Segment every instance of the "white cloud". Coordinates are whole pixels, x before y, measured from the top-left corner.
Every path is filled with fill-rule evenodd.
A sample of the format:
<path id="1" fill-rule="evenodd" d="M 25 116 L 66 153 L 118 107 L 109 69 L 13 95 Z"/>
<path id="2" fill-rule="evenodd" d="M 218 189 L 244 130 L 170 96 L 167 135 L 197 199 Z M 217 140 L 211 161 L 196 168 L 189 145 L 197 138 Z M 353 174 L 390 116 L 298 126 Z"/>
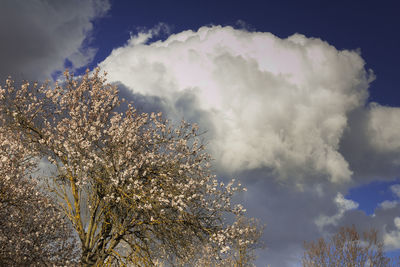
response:
<path id="1" fill-rule="evenodd" d="M 321 230 L 326 226 L 330 225 L 334 225 L 337 226 L 340 219 L 342 219 L 346 212 L 348 211 L 357 209 L 359 205 L 358 203 L 352 200 L 344 198 L 343 194 L 339 193 L 337 193 L 336 198 L 335 196 L 334 202 L 337 206 L 337 213 L 332 216 L 321 215 L 316 219 L 315 223 Z"/>
<path id="2" fill-rule="evenodd" d="M 167 34 L 169 35 L 171 31 L 170 26 L 165 23 L 158 23 L 157 25 L 150 29 L 143 28 L 139 28 L 138 30 L 138 34 L 136 35 L 132 35 L 128 43 L 128 45 L 135 46 L 141 45 L 145 45 L 152 37 L 157 37 L 163 34 Z"/>
<path id="3" fill-rule="evenodd" d="M 394 194 L 398 197 L 400 198 L 400 184 L 395 184 L 391 186 L 390 185 L 390 189 L 392 192 Z"/>
<path id="4" fill-rule="evenodd" d="M 140 35 L 132 38 L 126 46 L 116 49 L 112 53 L 100 66 L 108 72 L 110 81 L 119 81 L 137 93 L 162 97 L 173 103 L 177 95 L 188 92 L 194 95 L 200 109 L 210 113 L 212 125 L 216 130 L 210 146 L 216 159 L 223 169 L 232 171 L 265 167 L 272 168 L 280 176 L 285 178 L 295 176 L 300 180 L 315 174 L 335 182 L 349 181 L 352 173 L 347 162 L 338 151 L 340 139 L 347 125 L 347 113 L 363 104 L 367 96 L 367 88 L 370 81 L 364 67 L 364 62 L 358 53 L 350 51 L 339 51 L 321 40 L 296 34 L 286 39 L 281 39 L 269 33 L 248 32 L 227 27 L 201 27 L 197 32 L 187 31 L 170 36 L 167 40 L 144 45 L 151 32 L 144 38 Z"/>
<path id="5" fill-rule="evenodd" d="M 390 231 L 384 234 L 383 238 L 385 246 L 389 248 L 390 249 L 400 249 L 400 217 L 395 217 L 394 220 L 394 224 L 396 229 L 392 231 Z"/>
<path id="6" fill-rule="evenodd" d="M 391 209 L 395 208 L 398 204 L 398 201 L 392 201 L 386 200 L 379 204 L 379 206 L 383 209 Z"/>
<path id="7" fill-rule="evenodd" d="M 339 192 L 335 198 L 335 202 L 337 205 L 339 209 L 339 210 L 344 212 L 350 210 L 357 209 L 359 205 L 358 203 L 352 200 L 344 198 L 344 196 L 340 193 Z"/>

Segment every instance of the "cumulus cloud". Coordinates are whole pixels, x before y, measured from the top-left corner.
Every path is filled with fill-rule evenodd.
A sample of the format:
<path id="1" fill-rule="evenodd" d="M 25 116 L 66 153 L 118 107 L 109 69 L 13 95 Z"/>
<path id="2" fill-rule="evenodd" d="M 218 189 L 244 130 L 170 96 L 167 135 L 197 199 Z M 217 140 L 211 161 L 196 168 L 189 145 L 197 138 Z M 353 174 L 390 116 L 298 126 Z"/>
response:
<path id="1" fill-rule="evenodd" d="M 30 1 L 16 0 L 4 0 L 0 10 L 0 31 L 2 35 L 2 40 L 0 44 L 0 79 L 10 75 L 23 79 L 48 79 L 54 71 L 63 70 L 66 58 L 77 68 L 85 65 L 94 57 L 95 49 L 87 45 L 90 32 L 93 27 L 92 21 L 106 13 L 110 6 L 107 0 L 90 0 L 56 1 L 34 0 Z"/>
<path id="2" fill-rule="evenodd" d="M 252 33 L 227 27 L 201 27 L 197 32 L 187 31 L 170 36 L 167 40 L 144 44 L 141 35 L 132 37 L 126 46 L 116 49 L 112 53 L 100 66 L 108 71 L 110 80 L 121 82 L 136 92 L 151 95 L 156 95 L 172 101 L 177 94 L 190 93 L 195 96 L 200 109 L 213 114 L 212 123 L 215 129 L 215 134 L 212 138 L 213 153 L 223 169 L 233 171 L 266 167 L 274 169 L 278 175 L 285 178 L 293 176 L 306 178 L 311 173 L 317 173 L 326 178 L 336 182 L 349 180 L 352 173 L 346 161 L 338 151 L 340 139 L 347 124 L 347 113 L 363 104 L 368 94 L 367 89 L 370 79 L 364 68 L 364 62 L 358 53 L 350 51 L 339 51 L 325 42 L 296 34 L 286 39 L 281 39 L 269 33 Z"/>
<path id="3" fill-rule="evenodd" d="M 115 49 L 100 65 L 108 74 L 108 79 L 120 84 L 124 92 L 130 91 L 134 100 L 141 105 L 149 105 L 153 111 L 158 108 L 173 120 L 185 119 L 196 122 L 208 130 L 207 141 L 220 177 L 240 176 L 248 191 L 243 198 L 250 215 L 257 217 L 267 224 L 264 238 L 268 248 L 260 254 L 259 264 L 264 267 L 268 262 L 272 266 L 291 266 L 301 258 L 303 241 L 314 239 L 325 233 L 334 233 L 340 225 L 355 224 L 365 231 L 372 225 L 386 235 L 397 229 L 393 221 L 400 209 L 399 205 L 383 203 L 376 209 L 374 216 L 370 216 L 359 210 L 357 203 L 345 197 L 350 187 L 384 176 L 393 177 L 397 169 L 396 160 L 400 155 L 396 142 L 400 137 L 400 131 L 389 129 L 394 123 L 399 109 L 367 104 L 368 87 L 374 76 L 372 72 L 365 69 L 365 63 L 357 51 L 340 50 L 319 39 L 297 34 L 282 39 L 268 33 L 239 30 L 228 27 L 213 26 L 174 34 L 162 41 L 150 42 L 158 30 L 141 33 L 132 37 L 125 46 Z"/>

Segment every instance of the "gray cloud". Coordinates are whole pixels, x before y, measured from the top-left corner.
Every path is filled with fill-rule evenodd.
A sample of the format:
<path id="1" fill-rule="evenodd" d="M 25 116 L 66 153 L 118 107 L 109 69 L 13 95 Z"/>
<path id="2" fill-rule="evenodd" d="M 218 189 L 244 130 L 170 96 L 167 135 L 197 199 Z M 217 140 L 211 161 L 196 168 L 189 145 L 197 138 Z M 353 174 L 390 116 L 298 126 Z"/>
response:
<path id="1" fill-rule="evenodd" d="M 353 185 L 359 185 L 368 183 L 375 180 L 392 180 L 397 177 L 400 170 L 400 150 L 396 142 L 400 137 L 400 131 L 395 130 L 399 128 L 399 122 L 397 114 L 400 113 L 400 108 L 390 107 L 383 107 L 375 103 L 363 107 L 359 107 L 348 114 L 348 125 L 340 142 L 339 151 L 349 163 L 350 168 L 354 173 L 352 180 Z"/>
<path id="2" fill-rule="evenodd" d="M 110 6 L 107 0 L 86 0 L 82 1 L 76 0 L 68 1 L 54 0 L 56 1 L 38 0 L 25 1 L 21 0 L 4 0 L 1 5 L 0 14 L 0 31 L 2 36 L 0 44 L 0 76 L 3 80 L 8 74 L 18 79 L 47 79 L 55 71 L 63 71 L 65 59 L 71 60 L 73 67 L 82 67 L 94 57 L 95 49 L 87 45 L 89 36 L 93 26 L 92 21 L 106 13 Z"/>

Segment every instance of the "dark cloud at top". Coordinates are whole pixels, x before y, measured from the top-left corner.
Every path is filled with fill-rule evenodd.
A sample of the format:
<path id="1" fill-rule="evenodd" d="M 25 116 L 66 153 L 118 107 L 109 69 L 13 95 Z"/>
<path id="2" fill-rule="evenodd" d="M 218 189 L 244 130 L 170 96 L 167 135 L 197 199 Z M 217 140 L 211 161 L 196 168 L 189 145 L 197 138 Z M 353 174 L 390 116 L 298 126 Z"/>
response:
<path id="1" fill-rule="evenodd" d="M 10 75 L 17 79 L 25 79 L 29 80 L 46 79 L 55 71 L 62 71 L 67 58 L 74 68 L 86 65 L 94 57 L 95 49 L 86 45 L 89 41 L 88 37 L 93 27 L 92 23 L 94 19 L 103 15 L 110 7 L 108 0 L 74 0 L 68 1 L 56 0 L 52 1 L 44 0 L 2 0 L 0 11 L 0 30 L 1 34 L 0 51 L 0 79 Z"/>

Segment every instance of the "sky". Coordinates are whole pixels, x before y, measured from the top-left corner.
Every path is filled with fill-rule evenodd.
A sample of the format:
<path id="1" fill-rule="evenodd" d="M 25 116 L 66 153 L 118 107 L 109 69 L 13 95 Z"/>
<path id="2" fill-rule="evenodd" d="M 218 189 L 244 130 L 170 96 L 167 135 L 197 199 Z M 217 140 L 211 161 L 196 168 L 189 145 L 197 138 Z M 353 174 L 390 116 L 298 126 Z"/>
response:
<path id="1" fill-rule="evenodd" d="M 249 190 L 237 199 L 243 202 L 250 216 L 258 218 L 266 225 L 263 240 L 267 249 L 258 252 L 257 266 L 298 266 L 303 252 L 302 242 L 329 236 L 341 227 L 354 225 L 361 231 L 374 227 L 378 230 L 390 256 L 400 253 L 400 94 L 398 82 L 400 47 L 398 6 L 395 1 L 180 1 L 116 1 L 98 0 L 44 1 L 2 0 L 0 6 L 0 79 L 11 75 L 16 79 L 38 80 L 57 79 L 66 67 L 77 73 L 99 66 L 108 73 L 108 81 L 118 84 L 121 94 L 129 96 L 141 111 L 160 111 L 173 121 L 185 120 L 199 123 L 214 161 L 213 167 L 220 180 L 239 179 Z"/>

